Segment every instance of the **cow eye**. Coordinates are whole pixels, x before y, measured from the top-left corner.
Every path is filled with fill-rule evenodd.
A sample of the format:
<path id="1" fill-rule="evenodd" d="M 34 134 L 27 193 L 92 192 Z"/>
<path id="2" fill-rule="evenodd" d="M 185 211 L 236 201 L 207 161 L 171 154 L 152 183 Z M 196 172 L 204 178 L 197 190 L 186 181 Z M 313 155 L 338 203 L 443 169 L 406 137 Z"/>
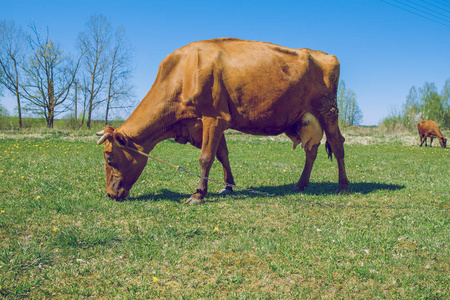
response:
<path id="1" fill-rule="evenodd" d="M 113 154 L 111 153 L 105 153 L 105 159 L 107 163 L 111 163 L 113 160 Z"/>

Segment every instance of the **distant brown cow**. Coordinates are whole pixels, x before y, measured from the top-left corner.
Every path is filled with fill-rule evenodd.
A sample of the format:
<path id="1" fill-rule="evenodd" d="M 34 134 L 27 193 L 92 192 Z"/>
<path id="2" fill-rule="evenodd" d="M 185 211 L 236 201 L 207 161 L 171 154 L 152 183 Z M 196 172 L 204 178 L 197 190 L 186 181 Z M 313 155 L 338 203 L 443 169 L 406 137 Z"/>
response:
<path id="1" fill-rule="evenodd" d="M 424 142 L 426 147 L 427 145 L 427 137 L 431 138 L 430 139 L 430 147 L 432 146 L 432 142 L 434 138 L 438 138 L 439 140 L 440 145 L 445 149 L 447 140 L 440 131 L 438 126 L 434 121 L 428 120 L 424 120 L 426 121 L 420 121 L 417 125 L 421 143 L 420 146 L 422 146 Z"/>

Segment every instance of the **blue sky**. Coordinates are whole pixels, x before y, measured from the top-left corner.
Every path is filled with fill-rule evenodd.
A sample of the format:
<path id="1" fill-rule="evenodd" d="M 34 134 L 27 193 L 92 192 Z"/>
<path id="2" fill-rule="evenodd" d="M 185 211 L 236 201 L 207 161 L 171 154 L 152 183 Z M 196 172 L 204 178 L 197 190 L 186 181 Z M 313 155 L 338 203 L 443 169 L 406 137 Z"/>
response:
<path id="1" fill-rule="evenodd" d="M 363 113 L 363 125 L 377 125 L 392 109 L 400 107 L 404 102 L 411 86 L 421 87 L 426 82 L 434 82 L 439 91 L 450 74 L 450 3 L 443 5 L 444 1 L 411 1 L 441 13 L 434 16 L 427 14 L 421 17 L 408 11 L 408 0 L 382 0 L 287 1 L 283 0 L 271 1 L 216 0 L 202 1 L 143 1 L 138 0 L 116 1 L 80 0 L 76 1 L 0 0 L 0 19 L 13 20 L 24 28 L 34 21 L 39 28 L 48 28 L 52 39 L 60 43 L 65 51 L 75 53 L 75 41 L 79 33 L 84 30 L 86 21 L 92 14 L 101 14 L 108 18 L 114 28 L 123 25 L 134 49 L 134 63 L 136 67 L 133 80 L 138 101 L 144 97 L 154 82 L 160 61 L 174 50 L 193 41 L 222 37 L 235 37 L 250 40 L 266 41 L 294 48 L 310 48 L 336 55 L 341 63 L 341 79 L 345 81 L 347 87 L 355 91 L 358 103 Z M 13 99 L 4 91 L 6 97 L 0 98 L 0 103 L 11 112 L 16 105 Z"/>

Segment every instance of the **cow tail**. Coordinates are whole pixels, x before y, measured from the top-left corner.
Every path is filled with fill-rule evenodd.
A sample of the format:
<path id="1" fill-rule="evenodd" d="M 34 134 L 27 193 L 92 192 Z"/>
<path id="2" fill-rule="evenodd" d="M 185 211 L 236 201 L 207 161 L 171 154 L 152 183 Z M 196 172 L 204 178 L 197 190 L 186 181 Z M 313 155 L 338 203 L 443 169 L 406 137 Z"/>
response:
<path id="1" fill-rule="evenodd" d="M 328 141 L 326 141 L 325 146 L 326 151 L 330 160 L 332 161 L 332 155 L 333 153 L 330 145 Z"/>

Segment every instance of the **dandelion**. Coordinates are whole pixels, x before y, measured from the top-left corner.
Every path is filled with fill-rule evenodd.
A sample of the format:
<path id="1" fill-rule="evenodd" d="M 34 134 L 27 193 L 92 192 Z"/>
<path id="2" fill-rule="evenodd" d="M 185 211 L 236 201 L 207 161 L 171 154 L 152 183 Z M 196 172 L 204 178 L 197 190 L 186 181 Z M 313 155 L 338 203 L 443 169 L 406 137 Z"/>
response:
<path id="1" fill-rule="evenodd" d="M 153 281 L 154 283 L 158 283 L 159 281 L 160 280 L 156 277 L 153 277 Z"/>
<path id="2" fill-rule="evenodd" d="M 24 179 L 24 176 L 21 176 L 22 179 Z"/>
<path id="3" fill-rule="evenodd" d="M 219 228 L 218 227 L 214 227 L 214 231 L 219 232 Z"/>
<path id="4" fill-rule="evenodd" d="M 0 212 L 3 213 L 5 213 L 5 210 L 1 210 Z"/>
<path id="5" fill-rule="evenodd" d="M 56 232 L 58 231 L 58 228 L 53 228 L 53 231 Z"/>
<path id="6" fill-rule="evenodd" d="M 37 200 L 41 198 L 39 195 L 36 197 Z"/>

